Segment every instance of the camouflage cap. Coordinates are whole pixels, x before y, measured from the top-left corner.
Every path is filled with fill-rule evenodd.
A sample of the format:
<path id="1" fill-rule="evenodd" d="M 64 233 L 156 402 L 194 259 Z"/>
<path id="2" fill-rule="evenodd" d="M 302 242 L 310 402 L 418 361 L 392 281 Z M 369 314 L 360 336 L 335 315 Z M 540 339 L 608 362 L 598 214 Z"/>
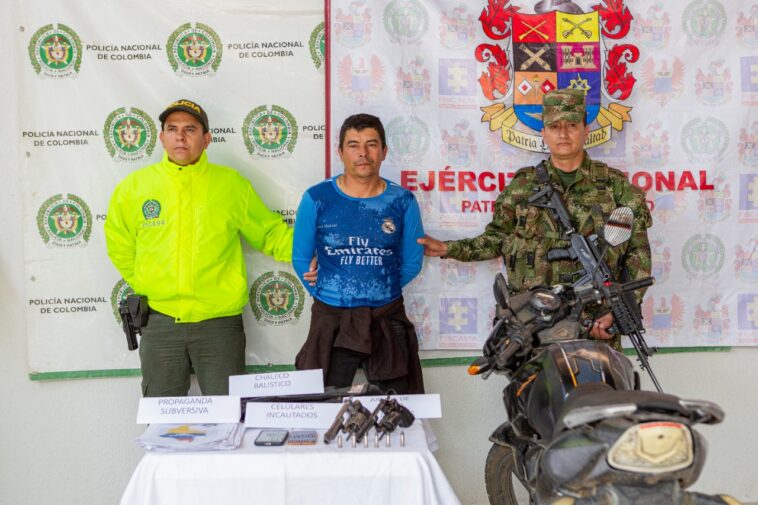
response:
<path id="1" fill-rule="evenodd" d="M 545 94 L 543 98 L 543 111 L 542 118 L 544 126 L 548 126 L 553 123 L 562 120 L 579 123 L 583 122 L 585 117 L 585 91 L 580 89 L 556 89 Z"/>

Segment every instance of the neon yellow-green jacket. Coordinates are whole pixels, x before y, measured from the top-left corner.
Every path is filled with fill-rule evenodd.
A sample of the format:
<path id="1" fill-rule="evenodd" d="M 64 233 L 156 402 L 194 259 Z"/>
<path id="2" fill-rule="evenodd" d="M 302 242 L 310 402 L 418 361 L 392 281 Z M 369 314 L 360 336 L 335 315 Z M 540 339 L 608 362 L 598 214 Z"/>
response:
<path id="1" fill-rule="evenodd" d="M 267 209 L 248 180 L 230 168 L 209 163 L 204 151 L 196 164 L 182 167 L 171 162 L 165 153 L 161 162 L 146 167 L 130 174 L 114 189 L 105 224 L 105 236 L 109 258 L 135 292 L 147 296 L 151 308 L 175 318 L 177 322 L 196 322 L 212 318 L 240 314 L 247 301 L 247 279 L 240 235 L 253 247 L 281 262 L 291 262 L 292 231 L 278 214 Z"/>

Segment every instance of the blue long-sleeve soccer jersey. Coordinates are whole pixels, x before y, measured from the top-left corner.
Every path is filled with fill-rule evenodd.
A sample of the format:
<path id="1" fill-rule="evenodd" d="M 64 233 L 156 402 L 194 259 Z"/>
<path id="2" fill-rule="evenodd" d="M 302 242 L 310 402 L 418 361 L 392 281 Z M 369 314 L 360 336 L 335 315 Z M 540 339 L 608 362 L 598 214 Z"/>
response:
<path id="1" fill-rule="evenodd" d="M 318 278 L 316 286 L 304 285 L 316 299 L 335 307 L 381 306 L 400 298 L 402 288 L 419 273 L 423 260 L 423 247 L 415 241 L 424 235 L 418 205 L 413 193 L 386 179 L 387 188 L 382 194 L 369 198 L 352 198 L 338 189 L 335 176 L 306 190 L 298 209 L 295 226 L 292 263 L 301 281 L 315 253 L 318 260 Z"/>

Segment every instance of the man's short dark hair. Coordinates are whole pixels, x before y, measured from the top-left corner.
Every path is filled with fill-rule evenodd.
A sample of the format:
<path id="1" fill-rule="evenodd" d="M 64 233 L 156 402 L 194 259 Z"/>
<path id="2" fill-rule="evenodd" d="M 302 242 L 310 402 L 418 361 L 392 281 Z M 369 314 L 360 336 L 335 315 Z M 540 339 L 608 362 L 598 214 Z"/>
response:
<path id="1" fill-rule="evenodd" d="M 361 131 L 367 128 L 373 128 L 378 132 L 381 142 L 381 146 L 382 148 L 386 147 L 386 140 L 384 128 L 381 121 L 378 117 L 368 114 L 363 113 L 359 114 L 356 114 L 346 118 L 341 127 L 339 135 L 339 148 L 342 149 L 346 132 L 351 129 Z"/>

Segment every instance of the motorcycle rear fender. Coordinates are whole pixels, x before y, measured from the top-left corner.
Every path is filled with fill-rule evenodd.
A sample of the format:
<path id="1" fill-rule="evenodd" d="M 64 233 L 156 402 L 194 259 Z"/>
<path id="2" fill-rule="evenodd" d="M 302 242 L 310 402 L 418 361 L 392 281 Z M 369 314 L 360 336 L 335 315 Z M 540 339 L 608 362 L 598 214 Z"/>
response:
<path id="1" fill-rule="evenodd" d="M 664 486 L 668 483 L 674 483 L 682 489 L 686 489 L 697 480 L 705 463 L 706 443 L 702 436 L 695 430 L 691 430 L 694 449 L 694 461 L 690 466 L 677 471 L 662 473 L 657 475 L 620 470 L 609 466 L 607 459 L 607 451 L 628 428 L 639 422 L 656 420 L 660 421 L 681 422 L 682 418 L 651 413 L 651 419 L 629 419 L 619 418 L 602 421 L 592 428 L 586 426 L 564 431 L 554 439 L 546 449 L 541 462 L 541 480 L 548 479 L 551 487 L 579 495 L 593 494 L 605 485 L 620 486 Z"/>
<path id="2" fill-rule="evenodd" d="M 696 492 L 684 492 L 674 483 L 669 482 L 657 485 L 629 486 L 609 486 L 602 490 L 595 496 L 582 498 L 559 497 L 547 500 L 550 505 L 601 505 L 609 502 L 622 504 L 633 503 L 643 503 L 651 505 L 742 505 L 741 502 L 728 495 L 708 495 Z"/>

